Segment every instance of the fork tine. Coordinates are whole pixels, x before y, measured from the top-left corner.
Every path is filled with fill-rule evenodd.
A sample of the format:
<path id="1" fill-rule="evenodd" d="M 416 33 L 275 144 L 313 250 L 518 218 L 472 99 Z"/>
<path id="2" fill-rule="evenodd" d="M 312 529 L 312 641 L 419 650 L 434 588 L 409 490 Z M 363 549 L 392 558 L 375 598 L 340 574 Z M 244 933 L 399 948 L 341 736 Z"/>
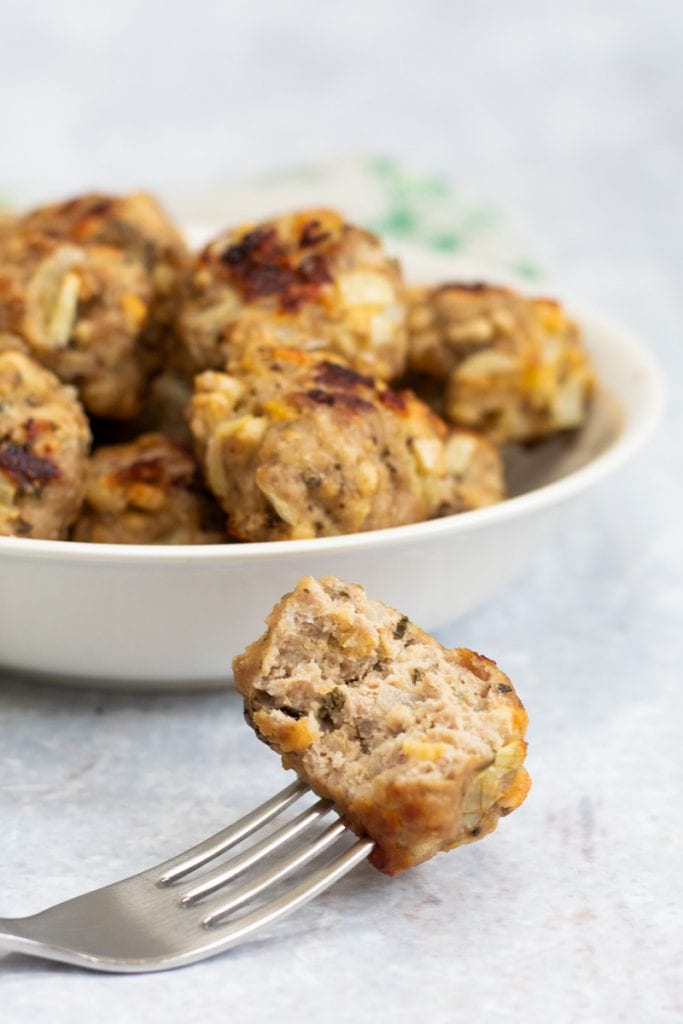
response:
<path id="1" fill-rule="evenodd" d="M 213 924 L 217 912 L 207 915 L 203 922 L 206 927 L 217 927 L 221 929 L 221 938 L 215 949 L 224 949 L 242 940 L 255 931 L 280 919 L 323 892 L 369 855 L 374 845 L 371 839 L 359 839 L 349 849 L 296 886 L 270 902 L 226 925 Z"/>
<path id="2" fill-rule="evenodd" d="M 159 881 L 161 871 L 167 884 L 210 860 L 272 818 L 311 789 L 298 781 L 227 829 L 169 862 L 65 901 L 26 918 L 0 921 L 0 943 L 4 949 L 110 972 L 135 973 L 168 969 L 193 963 L 226 950 L 298 908 L 331 886 L 369 854 L 375 845 L 371 839 L 354 837 L 352 846 L 274 898 L 269 898 L 253 910 L 247 902 L 351 833 L 340 819 L 289 855 L 222 898 L 206 906 L 182 905 L 178 898 L 186 887 L 169 891 Z M 333 808 L 330 802 L 322 800 L 224 867 L 234 875 L 236 864 L 256 864 L 266 847 L 277 848 Z M 209 892 L 214 890 L 217 878 L 209 879 Z M 241 912 L 226 920 L 227 915 L 239 907 Z"/>
<path id="3" fill-rule="evenodd" d="M 228 914 L 257 896 L 267 888 L 309 861 L 335 842 L 347 829 L 342 821 L 337 820 L 315 839 L 299 849 L 288 858 L 231 893 L 228 899 L 212 910 L 203 923 L 207 925 L 213 925 Z"/>
<path id="4" fill-rule="evenodd" d="M 163 873 L 158 881 L 158 885 L 169 885 L 210 861 L 229 849 L 276 816 L 310 790 L 305 783 L 298 780 L 227 828 L 181 854 L 157 866 L 156 870 L 162 869 Z"/>
<path id="5" fill-rule="evenodd" d="M 209 894 L 224 886 L 239 874 L 256 864 L 266 856 L 303 831 L 316 821 L 332 810 L 332 804 L 326 800 L 319 801 L 286 824 L 229 861 L 214 872 L 208 875 L 183 895 L 180 902 L 185 906 L 193 904 Z"/>

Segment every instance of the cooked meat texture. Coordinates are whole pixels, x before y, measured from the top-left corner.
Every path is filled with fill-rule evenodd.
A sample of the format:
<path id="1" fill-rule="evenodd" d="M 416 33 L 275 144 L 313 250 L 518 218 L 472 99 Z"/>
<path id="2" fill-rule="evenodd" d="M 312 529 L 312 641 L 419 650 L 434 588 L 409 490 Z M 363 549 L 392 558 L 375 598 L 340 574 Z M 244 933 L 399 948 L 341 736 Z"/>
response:
<path id="1" fill-rule="evenodd" d="M 72 388 L 62 385 L 56 377 L 23 353 L 15 351 L 0 352 L 0 535 L 48 539 L 65 539 L 70 526 L 78 514 L 84 492 L 85 476 L 90 439 L 88 422 Z"/>
<path id="2" fill-rule="evenodd" d="M 317 580 L 308 576 L 277 604 L 268 619 L 268 631 L 233 661 L 235 684 L 244 697 L 246 717 L 261 738 L 281 755 L 285 768 L 293 768 L 318 795 L 332 800 L 348 825 L 359 835 L 372 837 L 376 844 L 370 860 L 386 874 L 396 874 L 437 854 L 484 836 L 495 828 L 500 818 L 522 804 L 531 783 L 523 766 L 527 715 L 507 676 L 490 660 L 466 649 L 447 650 L 397 611 L 367 597 L 362 588 L 328 577 Z"/>
<path id="3" fill-rule="evenodd" d="M 63 380 L 76 386 L 84 406 L 91 414 L 126 419 L 139 412 L 149 376 L 157 369 L 163 354 L 146 330 L 153 296 L 149 275 L 137 261 L 113 247 L 94 245 L 83 247 L 45 235 L 22 231 L 0 239 L 0 335 L 14 338 L 16 343 Z"/>
<path id="4" fill-rule="evenodd" d="M 449 433 L 445 447 L 446 466 L 453 490 L 445 512 L 457 512 L 477 509 L 502 501 L 506 495 L 504 469 L 502 461 L 496 446 L 484 436 L 474 431 L 461 428 L 453 428 Z"/>
<path id="5" fill-rule="evenodd" d="M 72 540 L 85 542 L 123 544 L 213 544 L 227 541 L 224 517 L 210 495 L 203 490 L 194 460 L 189 453 L 159 433 L 148 433 L 130 443 L 100 448 L 93 455 L 89 463 L 85 499 L 81 514 L 73 529 Z"/>
<path id="6" fill-rule="evenodd" d="M 82 246 L 101 245 L 115 248 L 140 265 L 148 276 L 152 299 L 147 328 L 148 333 L 167 331 L 177 315 L 179 288 L 189 271 L 190 257 L 185 241 L 166 213 L 154 197 L 146 193 L 118 196 L 90 193 L 66 201 L 36 208 L 22 218 L 24 227 Z"/>
<path id="7" fill-rule="evenodd" d="M 451 422 L 481 430 L 497 442 L 534 440 L 564 429 L 579 427 L 585 419 L 593 386 L 593 374 L 580 339 L 580 330 L 555 301 L 525 297 L 507 289 L 483 285 L 448 284 L 435 288 L 414 288 L 410 290 L 409 336 L 409 358 L 412 369 L 445 381 L 445 414 Z"/>
<path id="8" fill-rule="evenodd" d="M 231 533 L 238 539 L 257 541 L 307 538 L 376 529 L 414 522 L 460 509 L 458 487 L 447 466 L 446 426 L 409 392 L 396 393 L 372 378 L 361 376 L 332 354 L 283 349 L 253 352 L 234 365 L 234 375 L 207 371 L 197 377 L 188 418 L 207 483 L 228 515 Z"/>
<path id="9" fill-rule="evenodd" d="M 377 237 L 348 223 L 335 211 L 314 209 L 284 216 L 261 224 L 243 226 L 219 236 L 202 251 L 196 262 L 180 317 L 180 331 L 198 369 L 225 369 L 231 360 L 241 355 L 257 336 L 258 344 L 331 351 L 345 357 L 356 370 L 390 381 L 402 373 L 406 359 L 406 310 L 400 265 L 386 256 Z"/>

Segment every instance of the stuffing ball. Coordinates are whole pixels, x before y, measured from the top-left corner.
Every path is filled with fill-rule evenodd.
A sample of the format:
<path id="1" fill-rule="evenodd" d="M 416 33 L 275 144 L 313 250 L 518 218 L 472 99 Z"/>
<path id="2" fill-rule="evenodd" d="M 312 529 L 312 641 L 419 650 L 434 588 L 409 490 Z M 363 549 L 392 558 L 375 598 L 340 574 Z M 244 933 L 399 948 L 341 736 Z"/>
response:
<path id="1" fill-rule="evenodd" d="M 88 413 L 127 419 L 139 411 L 149 375 L 159 363 L 159 353 L 145 343 L 144 332 L 152 299 L 149 277 L 138 263 L 118 250 L 103 246 L 80 247 L 45 235 L 21 232 L 0 240 L 0 333 L 7 348 L 12 338 L 16 348 L 25 350 L 64 381 L 74 384 Z"/>
<path id="2" fill-rule="evenodd" d="M 149 380 L 167 358 L 172 342 L 179 284 L 188 262 L 184 244 L 152 198 L 142 195 L 118 199 L 92 195 L 54 206 L 43 207 L 17 220 L 11 229 L 0 233 L 0 333 L 3 347 L 23 348 L 66 382 L 74 383 L 89 414 L 128 420 L 141 410 Z"/>
<path id="3" fill-rule="evenodd" d="M 406 336 L 404 291 L 399 264 L 385 255 L 379 240 L 372 233 L 346 223 L 337 212 L 322 209 L 291 214 L 260 224 L 240 227 L 213 240 L 198 257 L 180 316 L 180 332 L 198 369 L 223 369 L 256 338 L 259 344 L 306 349 L 323 349 L 341 355 L 356 369 L 388 381 L 399 376 L 405 367 L 407 340 Z"/>
<path id="4" fill-rule="evenodd" d="M 507 289 L 482 285 L 447 284 L 436 288 L 413 288 L 410 292 L 409 334 L 409 362 L 413 370 L 445 381 L 444 413 L 451 422 L 483 431 L 496 442 L 530 442 L 558 431 L 580 426 L 585 420 L 593 387 L 593 374 L 580 341 L 580 329 L 553 300 L 528 298 Z"/>
<path id="5" fill-rule="evenodd" d="M 369 860 L 381 870 L 392 876 L 441 852 L 483 837 L 526 798 L 530 783 L 525 767 L 527 715 L 509 679 L 492 661 L 467 649 L 446 649 L 395 609 L 368 599 L 362 587 L 330 577 L 305 578 L 277 604 L 268 618 L 268 631 L 233 661 L 235 683 L 245 702 L 245 715 L 260 738 L 281 754 L 284 767 L 293 769 L 318 795 L 331 800 L 346 823 L 359 835 L 369 837 L 376 843 Z"/>
<path id="6" fill-rule="evenodd" d="M 90 439 L 88 422 L 72 388 L 65 386 L 52 374 L 23 353 L 12 351 L 0 352 L 0 535 L 48 539 L 65 539 L 70 526 L 78 514 L 84 492 L 85 476 Z"/>
<path id="7" fill-rule="evenodd" d="M 121 544 L 213 544 L 227 541 L 224 516 L 209 494 L 205 492 L 199 479 L 196 464 L 189 453 L 159 433 L 148 433 L 129 443 L 99 448 L 89 461 L 84 506 L 71 534 L 74 541 Z"/>
<path id="8" fill-rule="evenodd" d="M 189 270 L 190 256 L 184 239 L 155 198 L 147 193 L 113 196 L 91 193 L 67 201 L 37 208 L 21 218 L 24 227 L 84 246 L 101 245 L 117 249 L 139 264 L 148 275 L 152 298 L 149 319 L 149 331 L 160 333 L 168 330 L 177 315 L 179 289 Z"/>
<path id="9" fill-rule="evenodd" d="M 462 487 L 468 458 L 449 444 L 447 427 L 410 392 L 393 392 L 380 382 L 361 375 L 329 352 L 308 353 L 293 349 L 252 351 L 233 365 L 233 375 L 208 370 L 197 377 L 188 418 L 206 481 L 229 517 L 229 529 L 236 538 L 253 541 L 309 538 L 377 529 L 414 522 L 461 509 L 472 488 Z M 458 479 L 448 471 L 448 454 L 457 466 Z"/>

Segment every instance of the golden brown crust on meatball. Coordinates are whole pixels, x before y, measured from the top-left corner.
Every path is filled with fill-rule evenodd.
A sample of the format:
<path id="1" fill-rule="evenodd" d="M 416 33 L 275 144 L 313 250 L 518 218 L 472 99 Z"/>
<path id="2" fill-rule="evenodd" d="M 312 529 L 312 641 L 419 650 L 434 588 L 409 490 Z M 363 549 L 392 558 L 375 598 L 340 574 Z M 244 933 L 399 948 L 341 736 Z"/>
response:
<path id="1" fill-rule="evenodd" d="M 87 420 L 72 388 L 62 385 L 55 376 L 20 351 L 0 351 L 0 535 L 62 540 L 78 514 L 83 495 L 90 434 Z"/>
<path id="2" fill-rule="evenodd" d="M 235 683 L 245 700 L 245 715 L 261 739 L 282 755 L 284 767 L 293 768 L 320 796 L 331 799 L 352 830 L 376 841 L 370 860 L 381 870 L 392 876 L 438 853 L 480 838 L 494 829 L 500 818 L 522 804 L 531 783 L 523 766 L 527 715 L 509 680 L 492 661 L 466 649 L 447 650 L 395 610 L 368 598 L 361 587 L 330 578 L 306 578 L 271 611 L 266 633 L 233 661 Z"/>
<path id="3" fill-rule="evenodd" d="M 231 533 L 243 540 L 298 539 L 362 531 L 415 522 L 462 508 L 447 463 L 447 431 L 443 423 L 409 392 L 392 392 L 385 384 L 358 374 L 332 353 L 308 353 L 288 348 L 251 352 L 233 365 L 234 376 L 207 370 L 197 378 L 188 417 L 205 479 L 228 515 Z"/>
<path id="4" fill-rule="evenodd" d="M 313 210 L 291 214 L 257 225 L 247 225 L 228 232 L 211 242 L 198 257 L 180 316 L 180 331 L 198 369 L 224 369 L 232 359 L 240 355 L 258 333 L 260 344 L 307 349 L 324 349 L 341 355 L 357 370 L 388 380 L 398 377 L 405 367 L 406 345 L 404 290 L 399 265 L 384 254 L 379 240 L 371 233 L 348 224 L 334 210 Z"/>
<path id="5" fill-rule="evenodd" d="M 225 542 L 227 538 L 222 512 L 201 486 L 196 464 L 190 454 L 161 434 L 149 432 L 130 443 L 99 448 L 90 459 L 83 509 L 73 529 L 72 540 L 84 542 L 122 544 L 209 544 Z"/>
<path id="6" fill-rule="evenodd" d="M 446 380 L 444 414 L 454 423 L 481 430 L 495 441 L 530 441 L 564 429 L 578 427 L 584 421 L 593 385 L 593 375 L 581 342 L 579 329 L 556 302 L 546 299 L 527 298 L 508 289 L 483 285 L 448 284 L 435 288 L 411 288 L 409 294 L 409 359 L 412 370 Z"/>

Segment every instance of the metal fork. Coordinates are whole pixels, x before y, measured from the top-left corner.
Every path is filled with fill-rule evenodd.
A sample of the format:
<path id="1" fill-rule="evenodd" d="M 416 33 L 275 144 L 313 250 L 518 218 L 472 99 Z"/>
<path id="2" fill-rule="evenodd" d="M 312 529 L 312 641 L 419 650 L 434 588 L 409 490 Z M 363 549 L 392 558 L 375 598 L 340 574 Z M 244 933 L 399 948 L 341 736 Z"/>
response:
<path id="1" fill-rule="evenodd" d="M 245 850 L 199 878 L 189 879 L 196 871 L 266 825 L 311 790 L 299 780 L 226 829 L 168 861 L 119 882 L 91 891 L 26 918 L 0 919 L 0 952 L 17 952 L 109 972 L 143 972 L 164 970 L 185 965 L 214 955 L 247 939 L 260 929 L 284 917 L 332 885 L 372 851 L 372 840 L 356 838 L 351 846 L 280 895 L 238 916 L 233 915 L 282 879 L 342 839 L 353 835 L 339 819 L 269 868 L 218 898 L 209 898 L 296 837 L 301 836 L 334 808 L 328 800 L 320 800 Z"/>

